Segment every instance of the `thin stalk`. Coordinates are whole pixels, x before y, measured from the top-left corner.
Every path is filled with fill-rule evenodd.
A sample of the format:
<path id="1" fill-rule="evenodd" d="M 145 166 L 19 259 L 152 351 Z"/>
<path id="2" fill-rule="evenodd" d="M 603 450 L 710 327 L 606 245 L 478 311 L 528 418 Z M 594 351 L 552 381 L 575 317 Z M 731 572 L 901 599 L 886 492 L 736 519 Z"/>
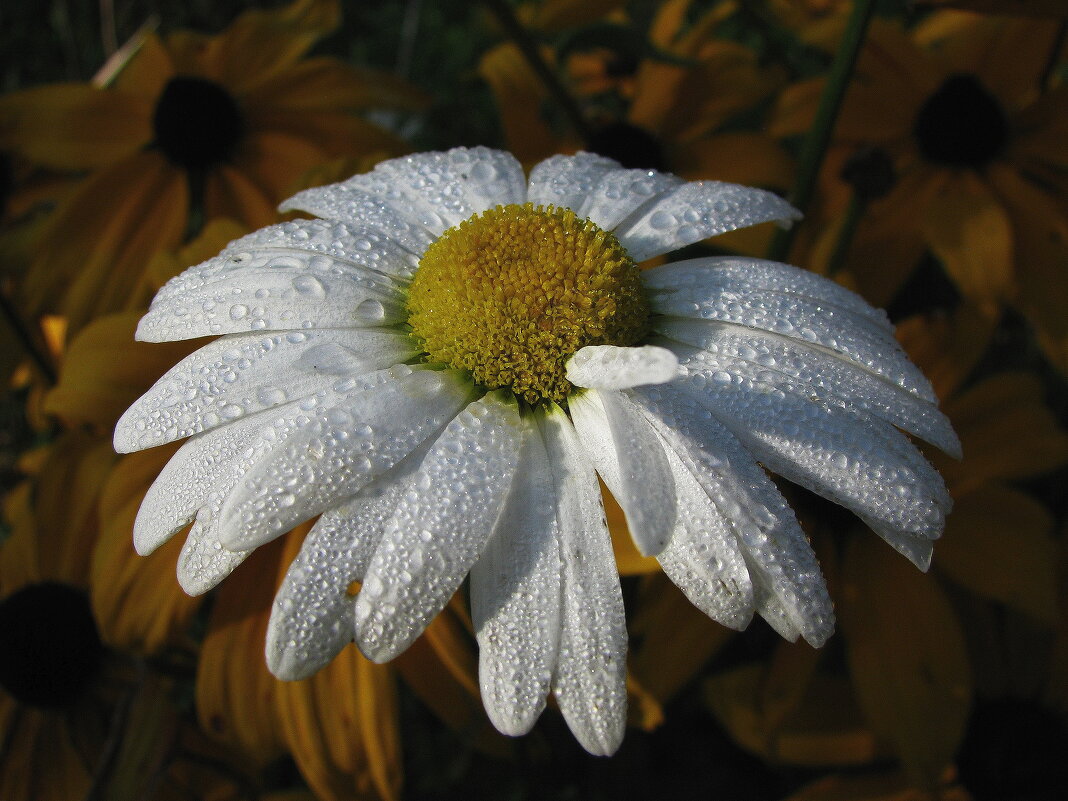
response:
<path id="1" fill-rule="evenodd" d="M 866 35 L 875 5 L 874 0 L 856 0 L 842 40 L 833 62 L 822 94 L 813 125 L 802 147 L 796 183 L 790 201 L 803 212 L 807 211 L 843 99 L 853 74 L 858 55 Z M 787 257 L 795 232 L 794 228 L 777 230 L 769 254 L 771 259 L 781 261 Z"/>
<path id="2" fill-rule="evenodd" d="M 567 117 L 573 128 L 585 142 L 589 142 L 593 132 L 581 109 L 553 70 L 542 56 L 537 44 L 523 25 L 518 21 L 506 0 L 483 0 L 489 10 L 522 54 Z"/>
<path id="3" fill-rule="evenodd" d="M 834 278 L 844 265 L 853 239 L 866 209 L 866 204 L 854 193 L 851 198 L 835 242 L 834 248 L 828 260 L 826 274 L 827 278 Z"/>

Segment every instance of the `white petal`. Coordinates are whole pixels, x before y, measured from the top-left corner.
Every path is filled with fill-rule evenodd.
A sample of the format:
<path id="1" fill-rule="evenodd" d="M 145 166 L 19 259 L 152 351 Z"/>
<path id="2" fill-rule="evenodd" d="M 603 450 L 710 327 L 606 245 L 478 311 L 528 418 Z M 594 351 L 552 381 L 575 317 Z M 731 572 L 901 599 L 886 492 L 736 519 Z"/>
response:
<path id="1" fill-rule="evenodd" d="M 351 496 L 377 476 L 396 465 L 455 415 L 469 396 L 470 383 L 458 374 L 399 366 L 364 377 L 341 379 L 330 393 L 301 403 L 304 407 L 279 416 L 261 434 L 256 461 L 227 500 L 222 510 L 223 540 L 226 546 L 239 551 L 267 542 L 301 522 Z"/>
<path id="2" fill-rule="evenodd" d="M 526 432 L 511 493 L 482 555 L 471 570 L 471 613 L 479 648 L 479 672 L 481 692 L 486 712 L 498 730 L 513 737 L 529 732 L 544 708 L 557 660 L 560 636 L 562 568 L 556 506 L 548 458 L 539 432 L 535 429 Z"/>
<path id="3" fill-rule="evenodd" d="M 569 400 L 569 408 L 574 425 L 595 467 L 624 511 L 629 530 L 636 546 L 643 555 L 656 556 L 665 547 L 676 525 L 676 492 L 670 466 L 659 438 L 648 422 L 627 398 L 618 392 L 595 390 L 573 394 Z"/>
<path id="4" fill-rule="evenodd" d="M 563 561 L 563 609 L 559 661 L 553 680 L 554 694 L 571 731 L 588 752 L 602 756 L 614 753 L 622 740 L 626 723 L 626 629 L 621 591 L 608 530 L 604 518 L 596 476 L 587 459 L 573 427 L 560 407 L 552 406 L 538 418 L 552 473 L 556 502 L 556 514 L 561 530 L 561 553 Z"/>
<path id="5" fill-rule="evenodd" d="M 667 192 L 685 183 L 680 177 L 652 170 L 619 168 L 604 174 L 575 211 L 581 217 L 587 217 L 603 230 L 614 230 L 631 215 L 640 214 L 643 209 L 654 203 Z"/>
<path id="6" fill-rule="evenodd" d="M 287 402 L 312 395 L 335 383 L 338 376 L 363 374 L 403 362 L 414 355 L 413 341 L 404 333 L 382 329 L 325 329 L 316 331 L 233 335 L 215 340 L 179 362 L 123 414 L 116 427 L 114 442 L 117 452 L 124 453 L 171 442 Z"/>
<path id="7" fill-rule="evenodd" d="M 371 226 L 333 220 L 313 219 L 298 219 L 265 227 L 232 242 L 222 251 L 222 255 L 233 256 L 247 252 L 267 249 L 275 251 L 291 250 L 312 255 L 318 254 L 329 258 L 336 263 L 372 270 L 405 280 L 410 279 L 418 266 L 418 256 L 402 246 L 380 230 Z"/>
<path id="8" fill-rule="evenodd" d="M 784 200 L 771 192 L 712 180 L 681 184 L 652 203 L 641 207 L 614 230 L 619 241 L 636 262 L 672 251 L 715 235 L 773 220 L 787 221 L 800 219 L 800 213 Z"/>
<path id="9" fill-rule="evenodd" d="M 264 422 L 255 418 L 246 418 L 221 428 L 192 437 L 175 454 L 165 466 L 144 497 L 134 523 L 133 536 L 135 550 L 143 556 L 153 552 L 193 519 L 199 509 L 205 505 L 212 491 L 217 491 L 241 466 L 248 467 L 247 455 Z"/>
<path id="10" fill-rule="evenodd" d="M 253 550 L 234 551 L 223 547 L 219 536 L 218 511 L 222 496 L 211 500 L 200 510 L 180 553 L 177 565 L 177 578 L 182 589 L 191 596 L 197 596 L 208 592 L 224 580 L 251 554 Z"/>
<path id="11" fill-rule="evenodd" d="M 538 205 L 572 209 L 577 212 L 606 173 L 623 169 L 618 162 L 592 153 L 580 152 L 573 155 L 554 155 L 537 164 L 531 171 L 526 201 Z"/>
<path id="12" fill-rule="evenodd" d="M 679 375 L 677 358 L 668 349 L 653 346 L 623 347 L 608 345 L 582 347 L 566 364 L 566 377 L 574 386 L 604 389 L 624 389 L 642 385 L 666 383 Z"/>
<path id="13" fill-rule="evenodd" d="M 414 476 L 426 453 L 425 444 L 394 468 L 376 479 L 353 498 L 324 513 L 308 533 L 297 556 L 289 567 L 272 605 L 266 640 L 267 664 L 272 673 L 283 680 L 299 680 L 312 675 L 331 661 L 341 649 L 353 639 L 353 597 L 347 591 L 353 582 L 362 580 L 387 523 L 404 494 L 412 487 Z"/>
<path id="14" fill-rule="evenodd" d="M 657 558 L 665 573 L 698 609 L 721 624 L 737 630 L 743 630 L 752 619 L 755 603 L 753 586 L 746 563 L 730 521 L 721 513 L 677 454 L 669 446 L 666 451 L 677 494 L 675 527 L 670 539 Z"/>
<path id="15" fill-rule="evenodd" d="M 833 308 L 839 313 L 848 313 L 871 325 L 892 335 L 893 329 L 884 311 L 871 306 L 860 296 L 837 283 L 811 272 L 788 264 L 742 256 L 723 256 L 692 259 L 666 264 L 642 272 L 642 282 L 653 295 L 705 302 L 726 295 L 731 298 L 752 293 L 781 292 Z"/>
<path id="16" fill-rule="evenodd" d="M 436 237 L 420 220 L 409 204 L 405 203 L 398 192 L 395 197 L 385 199 L 347 181 L 330 185 L 303 190 L 279 205 L 280 212 L 300 211 L 316 215 L 331 221 L 342 222 L 353 226 L 368 227 L 378 231 L 414 256 L 420 257 Z"/>
<path id="17" fill-rule="evenodd" d="M 833 631 L 834 618 L 832 604 L 813 552 L 792 511 L 774 485 L 728 430 L 693 399 L 669 385 L 634 389 L 632 395 L 649 415 L 649 419 L 718 509 L 730 522 L 746 560 L 753 586 L 757 611 L 764 615 L 774 611 L 761 600 L 773 596 L 788 616 L 794 629 L 814 646 L 822 645 Z"/>
<path id="18" fill-rule="evenodd" d="M 376 662 L 386 662 L 404 651 L 448 601 L 476 561 L 499 518 L 511 487 L 524 428 L 514 399 L 500 391 L 472 403 L 450 423 L 429 452 L 417 474 L 414 486 L 401 500 L 372 557 L 354 610 L 356 641 L 362 652 Z"/>
<path id="19" fill-rule="evenodd" d="M 709 351 L 705 363 L 715 370 L 727 365 L 737 370 L 748 368 L 750 377 L 768 376 L 768 383 L 784 382 L 801 386 L 809 393 L 828 403 L 836 402 L 848 408 L 861 410 L 890 423 L 937 446 L 949 454 L 960 458 L 960 443 L 949 420 L 936 406 L 863 366 L 819 346 L 806 344 L 771 332 L 757 331 L 733 324 L 672 318 L 659 318 L 653 322 L 655 329 L 672 339 Z"/>
<path id="20" fill-rule="evenodd" d="M 399 191 L 431 232 L 437 235 L 476 214 L 499 205 L 519 204 L 525 201 L 526 181 L 521 164 L 510 153 L 483 147 L 468 148 L 460 147 L 444 152 L 428 152 L 380 162 L 369 176 L 385 181 L 391 190 Z"/>
<path id="21" fill-rule="evenodd" d="M 324 255 L 284 249 L 272 250 L 262 249 L 215 257 L 174 277 L 158 292 L 138 326 L 136 335 L 139 340 L 156 342 L 196 338 L 202 336 L 274 330 L 362 327 L 393 324 L 406 320 L 403 283 L 382 273 L 338 261 Z"/>
<path id="22" fill-rule="evenodd" d="M 708 292 L 689 294 L 681 291 L 649 289 L 652 310 L 660 315 L 731 323 L 778 334 L 809 345 L 818 346 L 837 354 L 905 389 L 929 403 L 936 400 L 929 382 L 908 358 L 888 328 L 875 320 L 827 302 L 778 289 L 765 290 L 715 291 L 709 285 Z"/>
<path id="23" fill-rule="evenodd" d="M 701 373 L 675 384 L 727 426 L 765 467 L 857 513 L 872 526 L 930 539 L 940 535 L 951 501 L 941 478 L 907 438 L 886 423 L 854 414 L 838 406 L 825 406 L 802 394 L 795 394 L 784 382 L 769 383 L 727 370 L 719 370 L 710 381 Z M 702 358 L 702 350 L 685 355 L 680 344 L 679 352 L 686 360 Z"/>

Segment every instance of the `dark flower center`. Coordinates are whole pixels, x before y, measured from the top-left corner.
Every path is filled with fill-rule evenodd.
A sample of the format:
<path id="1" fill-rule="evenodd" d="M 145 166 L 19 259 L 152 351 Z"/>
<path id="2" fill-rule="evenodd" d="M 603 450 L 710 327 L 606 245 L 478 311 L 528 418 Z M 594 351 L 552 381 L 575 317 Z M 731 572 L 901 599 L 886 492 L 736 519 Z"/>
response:
<path id="1" fill-rule="evenodd" d="M 76 588 L 54 582 L 43 582 L 25 586 L 0 602 L 0 685 L 19 701 L 32 706 L 47 708 L 63 707 L 77 699 L 96 674 L 103 653 L 103 649 L 86 594 Z"/>
<path id="2" fill-rule="evenodd" d="M 244 132 L 244 120 L 235 98 L 225 89 L 215 82 L 198 77 L 181 76 L 170 79 L 156 104 L 153 119 L 154 143 L 172 163 L 184 168 L 194 170 L 203 169 L 232 158 Z"/>
<path id="3" fill-rule="evenodd" d="M 600 129 L 592 136 L 587 144 L 587 148 L 594 153 L 614 159 L 626 167 L 633 168 L 661 170 L 665 169 L 665 159 L 660 143 L 652 134 L 639 127 L 623 122 L 617 122 Z"/>
<path id="4" fill-rule="evenodd" d="M 986 165 L 1002 152 L 1008 140 L 1009 130 L 1008 121 L 998 101 L 972 74 L 958 74 L 950 77 L 924 102 L 916 117 L 913 130 L 921 154 L 928 160 L 950 166 L 979 168 Z"/>

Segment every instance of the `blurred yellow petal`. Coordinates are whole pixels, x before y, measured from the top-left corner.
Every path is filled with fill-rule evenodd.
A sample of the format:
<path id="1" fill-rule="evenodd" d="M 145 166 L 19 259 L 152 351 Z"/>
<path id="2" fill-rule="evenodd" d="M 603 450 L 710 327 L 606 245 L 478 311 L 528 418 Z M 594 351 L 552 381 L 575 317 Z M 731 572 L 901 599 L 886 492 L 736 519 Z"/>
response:
<path id="1" fill-rule="evenodd" d="M 929 246 L 942 261 L 951 277 L 964 294 L 978 304 L 995 304 L 1011 295 L 1013 284 L 1013 232 L 1006 210 L 993 194 L 977 179 L 965 172 L 943 186 L 928 204 L 921 225 Z"/>
<path id="2" fill-rule="evenodd" d="M 100 497 L 100 534 L 92 554 L 91 602 L 104 640 L 115 646 L 141 653 L 153 653 L 179 639 L 185 632 L 193 615 L 200 606 L 201 599 L 188 597 L 178 585 L 174 577 L 175 566 L 184 537 L 180 534 L 146 558 L 136 555 L 132 545 L 133 523 L 146 491 L 177 447 L 168 446 L 128 455 L 122 458 L 108 476 Z"/>
<path id="3" fill-rule="evenodd" d="M 495 99 L 508 149 L 525 165 L 531 165 L 557 151 L 557 138 L 549 126 L 542 112 L 547 99 L 547 92 L 514 44 L 501 44 L 484 54 L 479 64 L 479 74 L 489 85 Z"/>
<path id="4" fill-rule="evenodd" d="M 58 169 L 85 169 L 106 165 L 133 153 L 151 140 L 152 104 L 137 96 L 81 84 L 54 84 L 25 90 L 0 97 L 0 148 L 13 151 L 38 164 Z"/>
<path id="5" fill-rule="evenodd" d="M 597 21 L 614 11 L 625 7 L 625 0 L 541 0 L 538 2 L 524 5 L 520 10 L 525 21 L 532 27 L 540 31 L 551 33 Z"/>
<path id="6" fill-rule="evenodd" d="M 141 312 L 125 312 L 96 319 L 76 336 L 69 346 L 61 367 L 58 384 L 45 398 L 45 410 L 71 425 L 88 423 L 110 433 L 120 415 L 164 373 L 179 360 L 203 344 L 202 340 L 165 343 L 161 344 L 136 342 L 133 335 Z"/>
<path id="7" fill-rule="evenodd" d="M 155 33 L 148 32 L 144 37 L 137 51 L 127 65 L 118 74 L 111 86 L 117 91 L 142 98 L 154 106 L 166 83 L 175 73 L 175 67 L 172 56 L 163 42 Z"/>
<path id="8" fill-rule="evenodd" d="M 971 698 L 971 677 L 964 640 L 952 609 L 936 584 L 873 536 L 853 536 L 843 566 L 843 587 L 839 617 L 846 640 L 848 660 L 859 703 L 876 731 L 893 745 L 912 781 L 929 788 L 937 786 L 945 766 L 951 762 L 963 735 Z"/>
<path id="9" fill-rule="evenodd" d="M 866 764 L 883 755 L 878 743 L 865 724 L 851 696 L 845 679 L 822 674 L 815 675 L 804 697 L 804 704 L 783 720 L 769 720 L 762 707 L 762 693 L 765 667 L 758 664 L 739 668 L 716 675 L 706 681 L 703 688 L 703 696 L 720 721 L 739 745 L 769 761 L 808 766 L 842 766 Z"/>
<path id="10" fill-rule="evenodd" d="M 933 316 L 916 316 L 898 324 L 896 334 L 911 359 L 931 382 L 938 398 L 947 399 L 954 394 L 976 365 L 986 349 L 994 332 L 995 322 L 968 304 L 963 304 L 950 314 Z"/>
<path id="11" fill-rule="evenodd" d="M 661 571 L 659 563 L 655 558 L 643 556 L 637 549 L 630 534 L 622 508 L 602 484 L 601 489 L 602 500 L 612 542 L 618 571 L 622 575 L 634 575 Z"/>
<path id="12" fill-rule="evenodd" d="M 208 42 L 201 57 L 208 74 L 239 93 L 248 91 L 292 66 L 314 44 L 340 24 L 340 3 L 336 0 L 296 0 L 288 5 L 277 9 L 246 11 L 218 36 Z"/>
<path id="13" fill-rule="evenodd" d="M 970 493 L 955 501 L 953 513 L 948 517 L 945 532 L 936 549 L 935 564 L 938 570 L 977 594 L 994 599 L 1048 623 L 1055 623 L 1058 615 L 1055 567 L 1056 545 L 1052 537 L 1053 520 L 1046 508 L 1022 492 L 995 485 Z"/>
<path id="14" fill-rule="evenodd" d="M 286 745 L 276 703 L 281 685 L 267 670 L 263 654 L 269 611 L 276 587 L 283 541 L 277 540 L 253 553 L 219 589 L 208 624 L 208 632 L 201 647 L 196 680 L 196 703 L 198 716 L 205 731 L 263 764 L 283 753 Z"/>
<path id="15" fill-rule="evenodd" d="M 146 305 L 150 291 L 141 278 L 146 262 L 156 250 L 176 248 L 184 235 L 187 220 L 188 192 L 184 175 L 169 165 L 161 155 L 152 151 L 135 154 L 93 174 L 57 211 L 37 258 L 22 287 L 23 307 L 32 313 L 57 309 L 67 315 L 72 331 L 81 328 L 93 316 L 124 309 L 133 300 Z"/>
<path id="16" fill-rule="evenodd" d="M 227 217 L 239 220 L 250 228 L 256 229 L 278 221 L 278 214 L 267 192 L 267 188 L 256 185 L 249 177 L 233 167 L 224 165 L 207 176 L 204 199 L 205 213 L 208 217 Z"/>
<path id="17" fill-rule="evenodd" d="M 1037 377 L 1029 373 L 1009 372 L 990 377 L 963 394 L 944 403 L 943 408 L 960 436 L 964 457 L 960 463 L 934 453 L 931 458 L 941 471 L 952 493 L 958 497 L 993 480 L 1009 480 L 1024 479 L 1047 472 L 1068 462 L 1068 437 L 1043 399 L 1042 386 Z"/>
<path id="18" fill-rule="evenodd" d="M 352 655 L 356 663 L 355 679 L 358 696 L 358 721 L 367 755 L 368 769 L 380 796 L 385 799 L 398 798 L 403 776 L 397 701 L 397 692 L 392 667 L 374 664 L 357 653 Z"/>

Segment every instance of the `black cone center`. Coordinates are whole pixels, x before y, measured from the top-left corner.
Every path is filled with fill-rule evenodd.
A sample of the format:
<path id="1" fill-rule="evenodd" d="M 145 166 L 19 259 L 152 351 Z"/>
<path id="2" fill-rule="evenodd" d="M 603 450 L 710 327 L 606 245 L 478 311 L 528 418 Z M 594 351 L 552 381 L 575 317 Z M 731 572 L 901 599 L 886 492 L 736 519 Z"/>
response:
<path id="1" fill-rule="evenodd" d="M 78 589 L 56 582 L 44 582 L 25 586 L 0 602 L 0 685 L 19 701 L 32 706 L 51 708 L 66 706 L 77 699 L 96 674 L 103 650 L 86 594 Z"/>
<path id="2" fill-rule="evenodd" d="M 659 141 L 650 133 L 639 127 L 623 122 L 617 122 L 602 128 L 594 133 L 587 144 L 589 150 L 600 155 L 614 159 L 625 167 L 632 168 L 661 170 L 665 169 L 665 161 L 663 151 Z"/>
<path id="3" fill-rule="evenodd" d="M 978 168 L 984 166 L 1000 154 L 1007 144 L 1009 132 L 1008 122 L 998 100 L 971 74 L 958 74 L 950 77 L 924 102 L 917 115 L 913 130 L 921 154 L 928 160 L 949 166 Z"/>
<path id="4" fill-rule="evenodd" d="M 229 159 L 233 156 L 244 132 L 244 122 L 236 100 L 228 91 L 215 82 L 198 77 L 181 76 L 170 79 L 157 102 L 153 118 L 154 143 L 172 163 L 184 168 L 194 170 L 206 168 Z"/>

